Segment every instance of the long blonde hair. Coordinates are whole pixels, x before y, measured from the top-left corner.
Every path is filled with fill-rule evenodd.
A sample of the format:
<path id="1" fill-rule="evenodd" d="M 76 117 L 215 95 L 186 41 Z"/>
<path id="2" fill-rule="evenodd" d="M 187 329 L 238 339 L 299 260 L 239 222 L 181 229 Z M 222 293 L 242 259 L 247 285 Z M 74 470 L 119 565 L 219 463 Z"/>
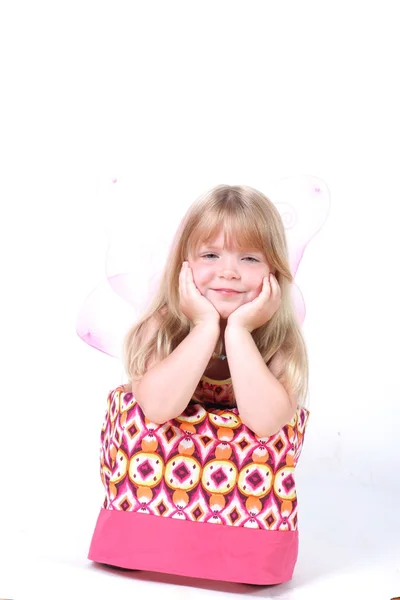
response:
<path id="1" fill-rule="evenodd" d="M 291 289 L 293 279 L 290 269 L 285 231 L 279 211 L 264 194 L 248 186 L 237 186 L 219 185 L 198 198 L 190 207 L 180 223 L 167 258 L 158 289 L 148 309 L 138 322 L 129 330 L 124 342 L 124 364 L 130 382 L 143 376 L 150 357 L 160 361 L 167 357 L 183 340 L 194 326 L 179 309 L 179 274 L 183 263 L 201 243 L 206 243 L 214 238 L 222 226 L 226 244 L 237 246 L 241 249 L 255 248 L 264 253 L 281 289 L 281 301 L 279 309 L 267 323 L 252 332 L 253 338 L 267 366 L 278 350 L 283 359 L 277 379 L 295 394 L 299 405 L 305 405 L 308 393 L 308 362 L 306 346 L 293 304 Z M 146 343 L 143 342 L 147 324 L 154 316 L 159 318 L 160 326 Z M 222 352 L 222 341 L 220 347 L 217 352 Z"/>

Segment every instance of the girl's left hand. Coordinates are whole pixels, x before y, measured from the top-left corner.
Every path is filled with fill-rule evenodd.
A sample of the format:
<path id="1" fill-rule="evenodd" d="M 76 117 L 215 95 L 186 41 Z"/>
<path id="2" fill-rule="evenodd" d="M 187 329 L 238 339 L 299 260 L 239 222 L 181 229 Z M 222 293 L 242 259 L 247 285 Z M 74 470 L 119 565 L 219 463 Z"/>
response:
<path id="1" fill-rule="evenodd" d="M 253 301 L 243 304 L 230 315 L 227 322 L 227 326 L 233 325 L 245 328 L 250 332 L 269 321 L 274 314 L 279 308 L 281 300 L 281 292 L 279 284 L 277 280 L 271 272 L 269 278 L 264 276 L 262 290 L 258 296 Z"/>

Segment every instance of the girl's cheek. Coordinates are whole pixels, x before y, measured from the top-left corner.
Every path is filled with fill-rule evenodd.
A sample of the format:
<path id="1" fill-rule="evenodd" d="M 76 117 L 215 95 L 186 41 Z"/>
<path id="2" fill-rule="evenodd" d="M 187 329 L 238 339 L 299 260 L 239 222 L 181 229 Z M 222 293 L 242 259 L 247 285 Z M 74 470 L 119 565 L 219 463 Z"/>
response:
<path id="1" fill-rule="evenodd" d="M 261 292 L 263 287 L 263 283 L 261 282 L 257 288 L 257 290 L 255 294 L 254 293 L 254 297 L 253 299 L 258 296 Z"/>
<path id="2" fill-rule="evenodd" d="M 201 276 L 195 268 L 192 268 L 193 277 L 194 283 L 195 283 L 197 287 L 201 286 Z"/>

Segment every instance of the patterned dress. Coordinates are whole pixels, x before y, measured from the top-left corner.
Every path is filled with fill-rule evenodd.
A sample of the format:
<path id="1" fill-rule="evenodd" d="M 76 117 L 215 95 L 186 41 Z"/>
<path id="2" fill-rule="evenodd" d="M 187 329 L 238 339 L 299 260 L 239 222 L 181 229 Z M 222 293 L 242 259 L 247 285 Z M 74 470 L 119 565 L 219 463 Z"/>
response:
<path id="1" fill-rule="evenodd" d="M 203 376 L 185 412 L 161 426 L 147 420 L 134 397 L 121 386 L 109 393 L 105 418 L 101 433 L 101 476 L 105 491 L 105 499 L 99 515 L 90 547 L 89 560 L 130 569 L 154 571 L 203 578 L 264 585 L 284 582 L 292 578 L 298 554 L 298 517 L 295 481 L 295 468 L 301 452 L 306 424 L 309 416 L 308 409 L 299 407 L 292 420 L 273 436 L 260 439 L 242 423 L 236 407 L 231 379 L 217 381 Z"/>

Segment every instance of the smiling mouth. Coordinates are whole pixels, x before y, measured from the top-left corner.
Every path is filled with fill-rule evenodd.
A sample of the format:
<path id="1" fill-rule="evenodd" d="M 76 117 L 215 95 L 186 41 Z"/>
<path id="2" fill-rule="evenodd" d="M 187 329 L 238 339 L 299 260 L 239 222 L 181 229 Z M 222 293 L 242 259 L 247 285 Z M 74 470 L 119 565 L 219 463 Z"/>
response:
<path id="1" fill-rule="evenodd" d="M 234 290 L 224 289 L 219 289 L 215 290 L 212 290 L 218 293 L 225 294 L 238 294 L 243 293 Z"/>

